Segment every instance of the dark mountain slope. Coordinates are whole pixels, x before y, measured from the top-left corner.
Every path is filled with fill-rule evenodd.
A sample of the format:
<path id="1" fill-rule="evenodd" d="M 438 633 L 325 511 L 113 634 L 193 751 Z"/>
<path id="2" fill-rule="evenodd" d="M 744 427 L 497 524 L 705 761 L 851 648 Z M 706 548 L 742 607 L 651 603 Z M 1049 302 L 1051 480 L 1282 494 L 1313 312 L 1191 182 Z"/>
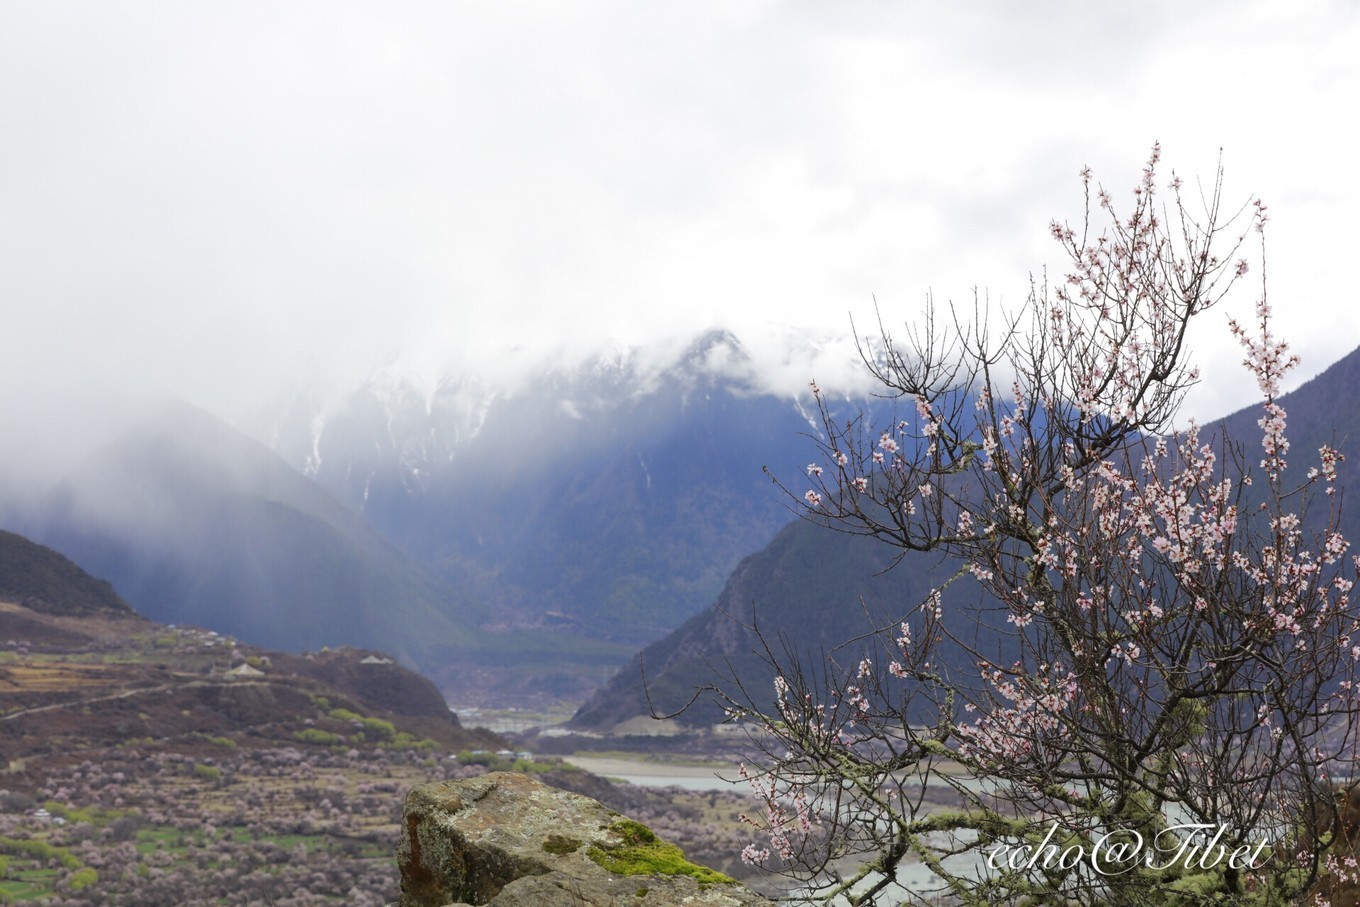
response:
<path id="1" fill-rule="evenodd" d="M 117 595 L 110 583 L 93 578 L 60 553 L 14 533 L 0 530 L 0 601 L 11 601 L 22 604 L 31 611 L 56 615 L 132 615 L 132 608 Z"/>
<path id="2" fill-rule="evenodd" d="M 620 722 L 648 713 L 647 694 L 659 713 L 673 712 L 690 699 L 696 688 L 722 678 L 725 689 L 735 689 L 734 678 L 757 698 L 772 694 L 773 671 L 760 654 L 766 644 L 777 653 L 798 652 L 820 664 L 826 654 L 845 666 L 855 666 L 861 654 L 853 645 L 838 653 L 835 648 L 878 627 L 892 627 L 953 573 L 934 556 L 912 555 L 894 566 L 895 550 L 879 541 L 837 532 L 802 520 L 787 525 L 766 548 L 740 562 L 716 603 L 649 647 L 592 696 L 573 718 L 572 726 L 606 730 Z M 960 604 L 974 602 L 979 592 L 971 577 L 955 581 L 944 593 L 945 625 L 959 639 L 999 658 L 1003 657 L 971 621 Z M 679 717 L 684 724 L 703 727 L 722 719 L 718 706 L 703 696 Z M 641 688 L 645 669 L 647 693 Z"/>
<path id="3" fill-rule="evenodd" d="M 1360 352 L 1358 348 L 1291 393 L 1285 394 L 1277 401 L 1287 412 L 1286 434 L 1290 442 L 1288 482 L 1299 483 L 1309 469 L 1318 465 L 1318 449 L 1325 444 L 1339 449 L 1346 458 L 1338 467 L 1338 484 L 1343 493 L 1349 489 L 1352 496 L 1360 495 Z M 1257 424 L 1264 414 L 1259 403 L 1245 408 L 1223 419 L 1214 427 L 1240 446 L 1246 464 L 1254 468 L 1262 456 L 1261 429 Z M 1342 510 L 1342 528 L 1354 543 L 1360 543 L 1360 510 L 1351 506 Z M 1325 516 L 1325 504 L 1318 504 L 1318 512 L 1310 515 L 1313 520 Z"/>

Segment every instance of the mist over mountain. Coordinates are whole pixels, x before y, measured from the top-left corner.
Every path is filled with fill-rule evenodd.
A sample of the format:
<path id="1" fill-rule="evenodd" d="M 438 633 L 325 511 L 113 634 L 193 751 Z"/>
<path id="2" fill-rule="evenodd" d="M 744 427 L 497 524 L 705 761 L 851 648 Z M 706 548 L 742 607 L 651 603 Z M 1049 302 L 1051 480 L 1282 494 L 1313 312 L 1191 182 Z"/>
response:
<path id="1" fill-rule="evenodd" d="M 413 375 L 394 368 L 378 373 L 338 405 L 325 408 L 314 398 L 298 397 L 256 422 L 255 432 L 298 469 L 361 514 L 384 536 L 458 585 L 497 605 L 497 629 L 554 627 L 569 634 L 635 645 L 652 640 L 712 601 L 740 557 L 763 546 L 790 517 L 786 500 L 761 469 L 787 479 L 800 473 L 810 457 L 811 399 L 807 385 L 816 348 L 787 353 L 802 375 L 796 390 L 773 394 L 770 375 L 741 341 L 726 331 L 711 331 L 666 351 L 622 349 L 540 372 L 510 387 L 471 375 Z"/>
<path id="2" fill-rule="evenodd" d="M 615 347 L 548 367 L 484 375 L 394 362 L 345 395 L 296 394 L 240 423 L 255 440 L 187 403 L 136 408 L 100 419 L 100 443 L 67 450 L 53 481 L 7 482 L 3 523 L 65 552 L 88 570 L 107 577 L 131 604 L 150 618 L 208 626 L 258 644 L 293 650 L 340 644 L 383 647 L 436 678 L 449 694 L 463 696 L 503 684 L 534 695 L 583 696 L 633 653 L 710 603 L 742 556 L 761 548 L 790 517 L 786 499 L 762 468 L 787 481 L 799 477 L 812 454 L 815 422 L 807 380 L 853 373 L 853 351 L 843 343 L 785 336 L 751 346 L 726 331 L 712 331 L 656 347 Z"/>
<path id="3" fill-rule="evenodd" d="M 69 468 L 59 483 L 23 496 L 8 495 L 4 525 L 60 550 L 153 619 L 204 625 L 258 644 L 293 650 L 348 644 L 384 648 L 431 675 L 448 695 L 584 696 L 641 647 L 662 706 L 712 677 L 708 664 L 733 664 L 738 676 L 758 685 L 769 679 L 752 655 L 751 621 L 808 649 L 827 647 L 901 611 L 937 582 L 938 563 L 913 557 L 884 574 L 892 550 L 792 521 L 788 500 L 761 467 L 796 487 L 814 453 L 817 424 L 807 388 L 771 380 L 763 358 L 730 333 L 713 330 L 663 351 L 620 348 L 506 380 L 504 376 L 387 367 L 343 397 L 297 395 L 250 421 L 255 441 L 204 411 L 179 403 L 145 414 Z M 1360 379 L 1360 350 L 1283 399 L 1300 475 L 1323 442 L 1346 446 L 1360 431 L 1354 407 L 1335 405 Z M 582 710 L 582 723 L 603 727 L 643 712 L 636 661 Z M 1257 406 L 1221 421 L 1249 463 L 1257 456 Z M 858 391 L 834 397 L 846 413 L 893 405 Z M 783 353 L 789 371 L 812 372 L 818 350 L 790 347 Z M 1341 464 L 1342 485 L 1360 480 L 1360 455 Z M 1355 538 L 1360 521 L 1343 509 L 1343 527 Z"/>
<path id="4" fill-rule="evenodd" d="M 192 623 L 233 634 L 248 642 L 296 651 L 346 643 L 385 647 L 410 663 L 426 662 L 438 649 L 466 644 L 473 617 L 461 611 L 455 594 L 378 536 L 360 518 L 264 448 L 207 413 L 184 404 L 167 403 L 116 441 L 92 453 L 52 490 L 8 511 L 7 520 L 31 537 L 66 554 L 86 570 L 105 577 L 142 614 L 160 621 Z"/>

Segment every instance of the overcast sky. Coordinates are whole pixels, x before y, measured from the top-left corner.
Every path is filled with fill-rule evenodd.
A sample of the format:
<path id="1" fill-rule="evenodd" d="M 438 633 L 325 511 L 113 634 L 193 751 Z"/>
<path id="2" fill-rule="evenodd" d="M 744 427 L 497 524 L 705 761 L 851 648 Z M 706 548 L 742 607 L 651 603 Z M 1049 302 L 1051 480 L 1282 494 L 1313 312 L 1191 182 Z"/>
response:
<path id="1" fill-rule="evenodd" d="M 228 416 L 282 386 L 351 380 L 391 358 L 472 368 L 556 355 L 609 341 L 635 343 L 724 323 L 759 345 L 765 323 L 787 323 L 813 337 L 846 332 L 849 312 L 867 317 L 875 297 L 891 320 L 907 319 L 925 297 L 968 299 L 977 285 L 1004 302 L 1023 299 L 1029 273 L 1060 261 L 1045 225 L 1082 214 L 1078 170 L 1088 164 L 1118 198 L 1134 185 L 1151 142 L 1161 140 L 1167 170 L 1211 179 L 1221 147 L 1229 200 L 1268 202 L 1271 291 L 1281 326 L 1312 375 L 1360 343 L 1353 263 L 1360 195 L 1354 111 L 1360 99 L 1360 7 L 1348 2 L 592 3 L 60 3 L 0 1 L 0 302 L 4 312 L 0 402 L 11 409 L 39 405 L 33 387 L 54 382 L 115 396 L 135 384 L 168 388 Z M 1207 418 L 1252 400 L 1218 313 L 1195 341 L 1208 379 L 1193 408 Z M 1250 287 L 1235 311 L 1250 314 Z"/>

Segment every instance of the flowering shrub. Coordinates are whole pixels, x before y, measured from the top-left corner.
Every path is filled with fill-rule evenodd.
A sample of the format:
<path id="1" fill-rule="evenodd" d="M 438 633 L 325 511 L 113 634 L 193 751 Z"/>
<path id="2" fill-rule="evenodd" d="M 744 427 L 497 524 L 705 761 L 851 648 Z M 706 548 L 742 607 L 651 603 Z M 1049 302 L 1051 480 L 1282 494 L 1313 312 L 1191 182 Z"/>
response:
<path id="1" fill-rule="evenodd" d="M 1055 221 L 1050 233 L 1068 254 L 1071 269 L 1056 288 L 1038 283 L 1020 312 L 931 315 L 900 344 L 880 325 L 881 344 L 861 348 L 867 365 L 912 411 L 886 428 L 837 423 L 814 382 L 824 430 L 821 455 L 791 494 L 814 522 L 885 540 L 905 551 L 941 552 L 985 592 L 971 603 L 938 589 L 901 619 L 847 647 L 847 665 L 808 671 L 791 656 L 767 653 L 778 674 L 772 700 L 723 692 L 732 716 L 754 722 L 765 757 L 742 770 L 765 808 L 745 820 L 759 832 L 742 858 L 776 865 L 809 885 L 810 897 L 858 904 L 909 897 L 892 884 L 901 866 L 919 861 L 959 903 L 1163 904 L 1323 902 L 1350 866 L 1334 851 L 1335 781 L 1354 774 L 1360 632 L 1351 595 L 1360 565 L 1338 527 L 1337 450 L 1325 445 L 1303 469 L 1291 469 L 1287 414 L 1278 401 L 1281 378 L 1296 361 L 1272 334 L 1264 274 L 1265 206 L 1257 201 L 1232 218 L 1222 215 L 1218 179 L 1201 214 L 1191 215 L 1178 178 L 1161 185 L 1155 147 L 1124 215 L 1086 170 L 1087 214 L 1079 228 Z M 1178 404 L 1198 376 L 1184 352 L 1187 328 L 1254 270 L 1243 250 L 1260 233 L 1260 294 L 1252 327 L 1230 322 L 1263 397 L 1259 454 L 1197 427 L 1170 431 Z M 970 608 L 974 636 L 949 631 L 946 608 Z M 932 809 L 931 788 L 951 790 L 964 809 Z"/>

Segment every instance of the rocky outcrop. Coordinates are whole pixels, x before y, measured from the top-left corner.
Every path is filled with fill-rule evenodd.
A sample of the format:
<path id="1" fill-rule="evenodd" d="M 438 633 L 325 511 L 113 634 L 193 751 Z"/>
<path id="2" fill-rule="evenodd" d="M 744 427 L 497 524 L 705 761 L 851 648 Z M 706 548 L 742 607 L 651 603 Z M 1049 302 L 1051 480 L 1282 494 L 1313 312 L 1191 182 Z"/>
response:
<path id="1" fill-rule="evenodd" d="M 524 774 L 494 773 L 477 778 L 417 786 L 406 798 L 403 837 L 398 850 L 403 907 L 443 907 L 466 904 L 499 907 L 542 907 L 546 905 L 580 905 L 584 907 L 667 907 L 767 907 L 772 903 L 716 871 L 688 862 L 678 848 L 657 838 L 648 828 L 612 812 L 594 800 L 550 787 Z"/>

